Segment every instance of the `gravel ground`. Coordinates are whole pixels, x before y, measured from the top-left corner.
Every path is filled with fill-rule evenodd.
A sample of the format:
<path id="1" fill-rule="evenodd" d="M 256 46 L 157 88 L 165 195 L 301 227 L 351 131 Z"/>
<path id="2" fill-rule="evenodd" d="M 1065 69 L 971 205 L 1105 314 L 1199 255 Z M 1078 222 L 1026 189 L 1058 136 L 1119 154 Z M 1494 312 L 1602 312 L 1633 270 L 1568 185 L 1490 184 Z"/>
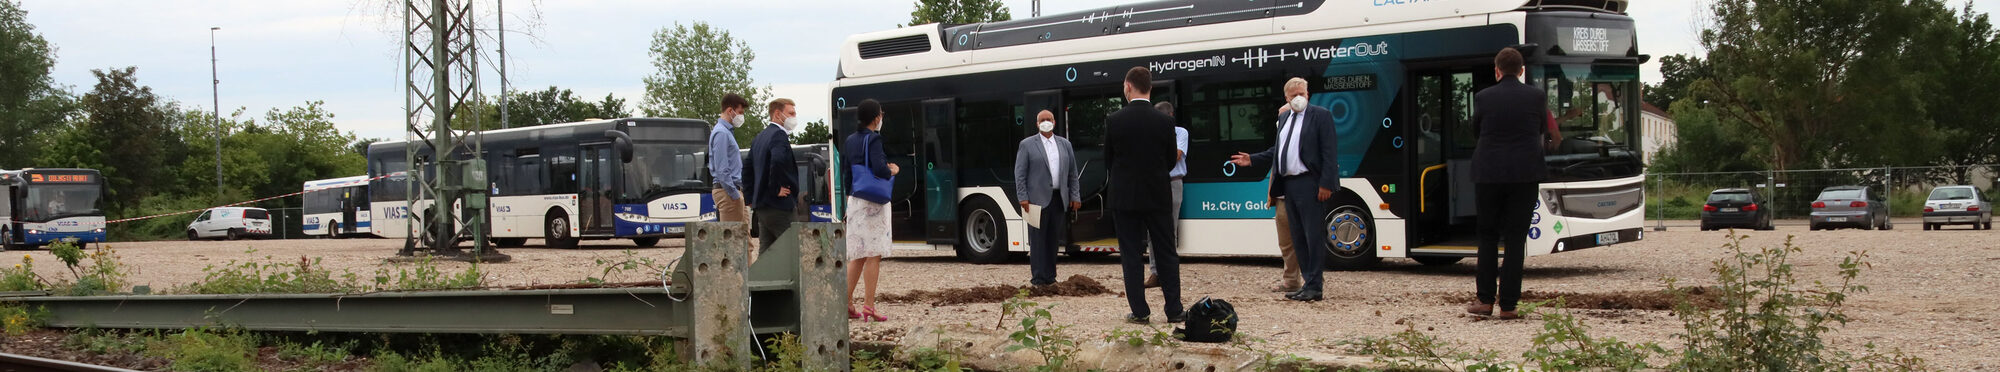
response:
<path id="1" fill-rule="evenodd" d="M 2000 287 L 2000 233 L 1967 230 L 1921 231 L 1913 220 L 1892 231 L 1846 230 L 1808 233 L 1803 226 L 1780 226 L 1778 231 L 1748 232 L 1747 247 L 1782 244 L 1788 235 L 1805 251 L 1792 258 L 1803 282 L 1834 279 L 1840 259 L 1850 251 L 1867 250 L 1872 267 L 1859 280 L 1871 290 L 1850 300 L 1853 321 L 1833 334 L 1835 344 L 1854 351 L 1867 342 L 1924 357 L 1938 370 L 2000 370 L 2000 307 L 1984 297 Z M 1184 299 L 1189 302 L 1210 295 L 1232 301 L 1241 315 L 1241 331 L 1290 349 L 1340 353 L 1337 342 L 1365 336 L 1383 336 L 1414 326 L 1447 340 L 1515 355 L 1529 348 L 1531 335 L 1542 326 L 1537 320 L 1489 321 L 1462 315 L 1462 305 L 1442 299 L 1471 293 L 1472 261 L 1432 268 L 1401 259 L 1386 260 L 1377 271 L 1327 273 L 1327 300 L 1311 304 L 1286 301 L 1266 290 L 1278 276 L 1280 264 L 1275 258 L 1184 257 L 1183 266 Z M 1532 258 L 1526 264 L 1525 289 L 1587 293 L 1660 290 L 1665 278 L 1677 278 L 1685 285 L 1713 285 L 1708 263 L 1724 256 L 1725 232 L 1649 231 L 1644 241 Z M 327 266 L 369 277 L 401 245 L 398 239 L 113 243 L 123 260 L 135 267 L 134 282 L 164 289 L 201 279 L 205 266 L 245 260 L 295 262 L 301 255 L 322 257 Z M 959 263 L 946 251 L 900 251 L 884 263 L 882 294 L 991 285 L 1024 285 L 1029 272 L 1024 259 L 996 266 Z M 629 241 L 587 242 L 581 250 L 558 250 L 533 247 L 507 250 L 514 262 L 484 266 L 492 285 L 565 284 L 603 273 L 595 259 L 623 260 Z M 1092 340 L 1115 328 L 1136 328 L 1121 321 L 1126 309 L 1116 256 L 1093 259 L 1063 259 L 1059 277 L 1081 274 L 1104 283 L 1114 294 L 1085 297 L 1048 297 L 1036 301 L 1059 304 L 1056 320 L 1073 325 L 1075 334 Z M 934 306 L 927 303 L 884 303 L 876 307 L 894 319 L 885 323 L 855 323 L 854 330 L 859 339 L 895 338 L 914 324 L 994 324 L 1000 310 L 997 303 Z M 1594 335 L 1677 345 L 1671 337 L 1682 325 L 1666 311 L 1643 310 L 1581 310 Z M 41 275 L 52 279 L 69 277 L 46 251 L 31 251 Z M 662 259 L 680 254 L 679 241 L 669 241 L 660 248 L 638 250 L 640 255 Z M 1156 326 L 1163 318 L 1158 290 L 1147 293 Z M 646 280 L 643 274 L 628 274 L 611 281 Z M 453 262 L 440 265 L 457 271 L 466 265 Z"/>

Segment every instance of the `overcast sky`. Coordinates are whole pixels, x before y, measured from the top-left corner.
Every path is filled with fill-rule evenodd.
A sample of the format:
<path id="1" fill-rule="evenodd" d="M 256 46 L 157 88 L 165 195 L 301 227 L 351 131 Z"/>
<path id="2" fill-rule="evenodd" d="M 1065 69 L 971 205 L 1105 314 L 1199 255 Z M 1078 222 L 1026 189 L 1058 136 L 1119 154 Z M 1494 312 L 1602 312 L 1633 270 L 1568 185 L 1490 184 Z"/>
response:
<path id="1" fill-rule="evenodd" d="M 366 137 L 397 138 L 403 133 L 399 18 L 393 11 L 399 0 L 267 1 L 166 1 L 24 0 L 29 22 L 58 49 L 54 80 L 83 93 L 95 83 L 90 70 L 137 65 L 140 83 L 187 107 L 212 108 L 209 63 L 210 26 L 223 28 L 213 34 L 219 59 L 221 107 L 228 112 L 242 107 L 251 118 L 273 108 L 287 108 L 323 99 L 340 127 Z M 768 0 L 746 1 L 682 0 L 568 0 L 552 1 L 506 0 L 510 80 L 517 89 L 566 88 L 594 100 L 608 93 L 627 99 L 635 114 L 644 88 L 641 79 L 652 71 L 647 53 L 652 32 L 679 22 L 706 21 L 746 41 L 757 54 L 751 77 L 759 84 L 772 86 L 777 95 L 798 100 L 802 120 L 821 120 L 829 110 L 827 87 L 834 75 L 838 50 L 847 35 L 888 29 L 907 20 L 913 0 Z M 1656 57 L 1696 51 L 1696 20 L 1703 1 L 1670 0 L 1634 0 L 1630 12 L 1637 20 L 1641 51 Z M 1131 2 L 1114 0 L 1044 0 L 1043 15 Z M 1029 16 L 1030 0 L 1006 0 L 1016 18 Z M 2000 1 L 1985 1 L 1974 8 L 1990 13 L 2000 9 Z M 1658 79 L 1654 62 L 1642 74 L 1649 83 Z M 487 92 L 498 92 L 498 80 L 484 80 Z M 491 9 L 491 0 L 482 0 L 479 4 Z"/>

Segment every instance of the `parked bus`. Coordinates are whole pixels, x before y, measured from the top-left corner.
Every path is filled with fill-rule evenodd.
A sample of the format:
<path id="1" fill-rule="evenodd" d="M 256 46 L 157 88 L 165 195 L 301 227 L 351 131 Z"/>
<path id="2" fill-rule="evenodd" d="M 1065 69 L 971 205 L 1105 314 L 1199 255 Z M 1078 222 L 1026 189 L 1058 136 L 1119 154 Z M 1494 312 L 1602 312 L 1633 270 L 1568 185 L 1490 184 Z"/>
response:
<path id="1" fill-rule="evenodd" d="M 308 236 L 339 237 L 365 236 L 371 233 L 368 181 L 369 177 L 365 175 L 305 182 L 303 186 L 302 220 L 302 233 Z"/>
<path id="2" fill-rule="evenodd" d="M 830 144 L 796 144 L 791 146 L 801 191 L 799 195 L 800 210 L 805 212 L 795 214 L 794 222 L 835 222 L 841 218 L 839 211 L 844 200 L 836 201 L 834 195 L 841 195 L 838 183 L 834 182 L 838 177 L 838 168 L 830 166 L 838 163 L 839 153 Z M 715 221 L 719 219 L 711 197 L 703 207 L 705 221 Z M 749 149 L 745 148 L 738 153 L 746 167 L 749 163 Z"/>
<path id="3" fill-rule="evenodd" d="M 643 248 L 656 245 L 661 238 L 681 235 L 686 222 L 701 220 L 710 190 L 702 176 L 707 122 L 683 119 L 631 118 L 568 123 L 489 131 L 483 133 L 483 153 L 489 184 L 490 239 L 500 247 L 521 247 L 530 238 L 544 239 L 552 247 L 575 247 L 580 239 L 630 239 Z M 408 201 L 411 184 L 407 173 L 375 180 L 368 184 L 374 234 L 390 238 L 405 238 L 412 232 L 410 214 L 424 214 L 429 202 L 419 200 L 412 211 Z M 411 169 L 404 150 L 412 142 L 400 141 L 371 144 L 367 158 L 370 178 Z M 419 165 L 426 163 L 432 151 L 421 142 Z M 470 149 L 460 149 L 455 156 L 470 159 Z"/>
<path id="4" fill-rule="evenodd" d="M 99 207 L 104 191 L 104 180 L 96 169 L 24 169 L 10 171 L 0 170 L 0 217 L 0 250 L 20 248 L 32 248 L 58 241 L 71 241 L 81 243 L 106 241 L 106 222 L 104 213 Z"/>
<path id="5" fill-rule="evenodd" d="M 1337 125 L 1341 186 L 1323 218 L 1330 238 L 1300 248 L 1328 250 L 1328 268 L 1365 268 L 1384 258 L 1412 258 L 1425 264 L 1449 264 L 1475 254 L 1475 213 L 1470 166 L 1476 140 L 1470 123 L 1473 94 L 1495 83 L 1493 57 L 1502 48 L 1515 47 L 1528 57 L 1525 81 L 1544 90 L 1563 141 L 1545 157 L 1552 176 L 1542 187 L 1529 234 L 1528 256 L 1632 242 L 1642 238 L 1643 168 L 1639 153 L 1639 66 L 1650 58 L 1638 52 L 1633 22 L 1623 0 L 1287 1 L 1175 0 L 1146 2 L 1012 21 L 955 25 L 930 24 L 849 36 L 831 93 L 838 136 L 855 131 L 854 105 L 867 98 L 884 102 L 886 152 L 906 171 L 895 180 L 895 232 L 902 245 L 954 250 L 972 262 L 1000 262 L 1011 252 L 1025 251 L 1026 228 L 1014 199 L 1011 167 L 1018 140 L 1036 131 L 1031 118 L 1045 108 L 1057 114 L 1058 133 L 1071 139 L 1082 174 L 1083 208 L 1073 216 L 1070 253 L 1116 251 L 1105 202 L 1107 173 L 1102 157 L 1106 115 L 1124 106 L 1121 81 L 1127 68 L 1144 65 L 1154 73 L 1153 101 L 1176 104 L 1176 119 L 1192 137 L 1179 222 L 1182 254 L 1277 256 L 1276 232 L 1267 203 L 1268 167 L 1240 168 L 1227 164 L 1230 154 L 1262 151 L 1273 146 L 1284 81 L 1297 76 L 1309 80 L 1311 104 L 1331 110 Z"/>

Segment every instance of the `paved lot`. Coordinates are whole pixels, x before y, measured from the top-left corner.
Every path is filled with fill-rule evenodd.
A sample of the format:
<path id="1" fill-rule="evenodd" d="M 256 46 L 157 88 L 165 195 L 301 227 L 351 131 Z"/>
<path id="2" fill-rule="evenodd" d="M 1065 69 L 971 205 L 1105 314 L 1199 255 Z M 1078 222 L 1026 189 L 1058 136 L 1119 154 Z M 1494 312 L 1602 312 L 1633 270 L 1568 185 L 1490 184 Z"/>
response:
<path id="1" fill-rule="evenodd" d="M 1835 344 L 1856 351 L 1864 342 L 1908 351 L 1944 370 L 2000 370 L 2000 313 L 1992 296 L 2000 292 L 2000 232 L 1964 230 L 1922 231 L 1914 224 L 1900 224 L 1896 230 L 1807 232 L 1803 226 L 1781 226 L 1777 232 L 1749 232 L 1749 246 L 1778 245 L 1791 235 L 1805 251 L 1793 258 L 1804 281 L 1833 278 L 1840 258 L 1850 251 L 1867 250 L 1871 265 L 1859 282 L 1872 290 L 1851 300 L 1854 321 L 1835 333 Z M 1277 259 L 1233 257 L 1191 257 L 1183 265 L 1187 301 L 1210 295 L 1231 300 L 1242 315 L 1242 331 L 1286 347 L 1338 351 L 1335 341 L 1390 334 L 1413 324 L 1443 338 L 1517 355 L 1526 349 L 1539 321 L 1482 321 L 1460 315 L 1460 305 L 1443 299 L 1471 293 L 1472 261 L 1432 268 L 1406 260 L 1387 260 L 1378 271 L 1328 273 L 1327 301 L 1305 304 L 1285 301 L 1265 290 L 1279 274 Z M 1692 285 L 1714 284 L 1707 263 L 1723 256 L 1724 232 L 1675 231 L 1647 233 L 1645 241 L 1533 258 L 1527 262 L 1526 288 L 1532 290 L 1598 293 L 1663 289 L 1666 277 Z M 134 282 L 164 289 L 202 279 L 204 267 L 233 261 L 296 262 L 301 256 L 320 257 L 328 267 L 369 277 L 401 245 L 401 240 L 353 239 L 270 241 L 112 243 L 126 263 L 135 266 Z M 1025 285 L 1028 275 L 1025 259 L 998 265 L 961 264 L 944 251 L 900 251 L 884 265 L 882 294 L 1000 284 Z M 570 283 L 603 273 L 597 259 L 622 260 L 631 244 L 623 241 L 587 242 L 581 250 L 558 250 L 535 247 L 508 250 L 515 262 L 485 266 L 492 284 L 503 285 Z M 1114 290 L 1110 295 L 1044 298 L 1043 303 L 1061 303 L 1056 319 L 1074 325 L 1078 335 L 1093 338 L 1115 328 L 1133 328 L 1119 319 L 1126 311 L 1115 257 L 1061 261 L 1061 278 L 1078 273 L 1095 279 Z M 993 325 L 1000 311 L 997 303 L 936 306 L 926 303 L 886 303 L 879 307 L 892 322 L 855 325 L 857 338 L 895 338 L 914 323 Z M 1667 312 L 1644 310 L 1584 310 L 1597 335 L 1669 344 L 1682 325 Z M 9 252 L 34 256 L 41 275 L 52 279 L 69 277 L 46 251 Z M 638 254 L 663 260 L 679 254 L 678 242 L 665 242 L 663 248 L 637 250 Z M 611 281 L 644 281 L 648 275 L 627 274 Z M 444 263 L 447 268 L 462 269 L 463 263 Z M 1158 290 L 1147 293 L 1157 307 Z M 1155 325 L 1162 319 L 1161 310 L 1154 309 Z"/>

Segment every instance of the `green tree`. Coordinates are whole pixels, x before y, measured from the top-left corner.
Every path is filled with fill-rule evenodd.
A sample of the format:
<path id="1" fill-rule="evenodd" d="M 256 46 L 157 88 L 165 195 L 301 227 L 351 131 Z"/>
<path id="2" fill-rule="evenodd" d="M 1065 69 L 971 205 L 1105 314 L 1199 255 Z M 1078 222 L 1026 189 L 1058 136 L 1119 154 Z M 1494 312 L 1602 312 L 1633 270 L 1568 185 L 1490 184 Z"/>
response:
<path id="1" fill-rule="evenodd" d="M 64 91 L 54 88 L 49 73 L 55 62 L 54 48 L 26 20 L 26 12 L 11 0 L 0 0 L 0 155 L 0 168 L 20 168 L 38 165 L 31 163 L 53 134 L 44 132 L 63 129 L 58 124 L 65 121 L 75 108 L 75 100 Z"/>
<path id="2" fill-rule="evenodd" d="M 768 87 L 756 88 L 750 76 L 755 54 L 746 42 L 733 37 L 728 31 L 713 27 L 705 22 L 695 22 L 690 25 L 677 24 L 655 31 L 649 51 L 655 71 L 643 79 L 646 92 L 639 109 L 647 116 L 716 120 L 721 110 L 721 98 L 728 93 L 740 94 L 752 103 L 746 114 L 746 122 L 734 130 L 739 142 L 747 144 L 762 127 L 766 101 L 770 95 Z"/>
<path id="3" fill-rule="evenodd" d="M 917 0 L 915 4 L 908 25 L 918 25 L 935 23 L 960 24 L 1006 21 L 1011 19 L 1010 9 L 998 0 Z"/>
<path id="4" fill-rule="evenodd" d="M 1691 83 L 1698 79 L 1708 77 L 1706 68 L 1699 57 L 1681 54 L 1663 56 L 1660 61 L 1660 72 L 1663 79 L 1659 84 L 1647 84 L 1643 97 L 1646 102 L 1662 108 L 1669 108 L 1682 98 L 1687 97 Z"/>
<path id="5" fill-rule="evenodd" d="M 1972 165 L 2000 163 L 2000 118 L 1987 103 L 2000 102 L 2000 32 L 1996 32 L 1987 14 L 1973 13 L 1969 1 L 1953 23 L 1953 37 L 1946 50 L 1952 53 L 1944 62 L 1946 67 L 1931 73 L 1944 75 L 1941 83 L 1933 85 L 1931 106 L 1927 112 L 1940 129 L 1939 142 L 1933 145 L 1941 149 L 1937 163 L 1944 165 Z M 1962 184 L 1971 183 L 1971 168 L 1948 169 L 1943 178 Z"/>
<path id="6" fill-rule="evenodd" d="M 582 121 L 590 119 L 612 119 L 632 116 L 625 100 L 608 93 L 601 101 L 589 101 L 570 90 L 551 86 L 544 90 L 532 91 L 514 91 L 508 93 L 508 128 L 515 128 Z M 454 127 L 471 127 L 464 119 L 477 117 L 482 129 L 501 129 L 498 102 L 483 97 L 460 106 L 453 120 L 458 120 Z"/>
<path id="7" fill-rule="evenodd" d="M 829 125 L 823 120 L 817 120 L 812 122 L 804 124 L 802 130 L 798 133 L 792 136 L 791 142 L 795 144 L 807 144 L 826 143 L 833 139 L 833 135 Z"/>
<path id="8" fill-rule="evenodd" d="M 186 158 L 186 150 L 171 127 L 168 112 L 150 88 L 137 84 L 134 66 L 121 69 L 92 71 L 98 80 L 92 91 L 84 95 L 80 103 L 85 117 L 59 135 L 55 145 L 45 151 L 38 164 L 45 167 L 92 167 L 104 172 L 107 182 L 106 199 L 107 211 L 117 211 L 119 207 L 132 205 L 149 194 L 151 186 L 171 181 L 168 164 L 178 164 Z"/>
<path id="9" fill-rule="evenodd" d="M 1930 122 L 1922 119 L 1925 81 L 1912 71 L 1930 71 L 1937 62 L 1930 53 L 1941 47 L 1929 32 L 1944 7 L 1936 0 L 1780 0 L 1752 2 L 1712 2 L 1711 27 L 1701 33 L 1701 44 L 1707 50 L 1705 76 L 1692 83 L 1692 94 L 1707 102 L 1725 123 L 1739 123 L 1768 144 L 1764 160 L 1779 170 L 1801 166 L 1876 165 L 1888 158 L 1920 156 L 1926 148 L 1907 147 L 1929 133 Z"/>

